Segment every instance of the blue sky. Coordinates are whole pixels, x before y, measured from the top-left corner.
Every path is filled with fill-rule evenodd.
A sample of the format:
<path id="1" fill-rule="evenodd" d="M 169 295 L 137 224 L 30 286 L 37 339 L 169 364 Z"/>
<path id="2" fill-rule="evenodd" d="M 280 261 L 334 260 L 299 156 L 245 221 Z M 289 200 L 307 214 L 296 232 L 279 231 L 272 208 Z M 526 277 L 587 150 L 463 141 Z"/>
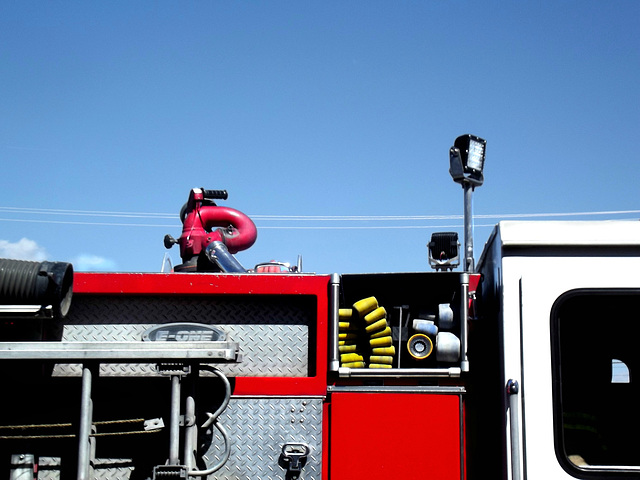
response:
<path id="1" fill-rule="evenodd" d="M 180 236 L 179 210 L 193 187 L 228 189 L 227 205 L 253 216 L 260 232 L 255 246 L 236 257 L 247 267 L 271 259 L 293 262 L 302 254 L 306 272 L 428 271 L 425 245 L 434 231 L 461 230 L 462 190 L 448 175 L 448 149 L 459 134 L 471 133 L 487 139 L 485 182 L 474 194 L 476 257 L 495 222 L 518 215 L 563 214 L 555 218 L 639 218 L 637 147 L 640 137 L 640 3 L 636 1 L 396 1 L 150 2 L 0 1 L 0 257 L 72 261 L 78 270 L 159 271 L 164 252 L 163 235 Z M 565 214 L 585 212 L 628 212 L 574 217 Z M 180 263 L 178 248 L 169 251 L 174 263 Z"/>

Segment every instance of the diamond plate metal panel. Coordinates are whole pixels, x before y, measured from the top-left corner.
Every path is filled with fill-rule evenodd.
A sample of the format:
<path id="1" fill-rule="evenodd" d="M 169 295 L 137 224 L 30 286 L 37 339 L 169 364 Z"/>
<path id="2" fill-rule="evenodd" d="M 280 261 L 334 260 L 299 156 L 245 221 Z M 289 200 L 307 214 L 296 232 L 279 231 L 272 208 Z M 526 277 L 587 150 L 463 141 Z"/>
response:
<path id="1" fill-rule="evenodd" d="M 231 456 L 222 468 L 207 478 L 225 480 L 282 480 L 285 476 L 285 470 L 278 464 L 283 445 L 287 443 L 304 443 L 310 447 L 310 453 L 299 480 L 321 480 L 322 472 L 322 398 L 276 397 L 249 398 L 233 397 L 225 411 L 219 416 L 219 421 L 229 434 L 231 445 Z M 97 458 L 92 463 L 93 469 L 91 477 L 97 480 L 125 480 L 131 478 L 135 470 L 135 466 L 131 459 L 113 459 Z M 59 458 L 40 457 L 37 480 L 60 480 L 61 463 Z M 217 464 L 223 451 L 224 444 L 219 432 L 214 429 L 210 444 L 204 456 L 204 460 L 207 467 Z"/>
<path id="2" fill-rule="evenodd" d="M 227 408 L 220 417 L 219 421 L 229 433 L 231 444 L 231 456 L 225 465 L 210 478 L 230 480 L 283 479 L 285 472 L 278 462 L 284 443 L 306 443 L 310 448 L 310 455 L 300 477 L 301 480 L 319 480 L 321 476 L 322 446 L 322 398 L 232 398 Z M 216 429 L 212 442 L 205 456 L 208 465 L 215 465 L 223 452 L 223 444 L 221 436 Z"/>
<path id="3" fill-rule="evenodd" d="M 188 296 L 76 295 L 65 324 L 152 324 L 178 322 L 199 322 L 211 324 L 253 324 L 257 323 L 278 324 L 308 324 L 315 310 L 315 297 L 304 295 L 265 296 L 261 295 L 198 295 Z"/>
<path id="4" fill-rule="evenodd" d="M 309 340 L 310 326 L 315 323 L 315 296 L 224 296 L 220 297 L 202 296 L 153 297 L 143 296 L 102 296 L 82 295 L 75 299 L 69 316 L 49 333 L 52 337 L 67 341 L 97 342 L 120 341 L 140 341 L 145 330 L 162 323 L 189 322 L 212 324 L 227 332 L 228 340 L 238 342 L 243 356 L 242 364 L 222 365 L 221 369 L 227 376 L 263 376 L 304 377 L 309 375 L 309 360 L 312 352 Z M 101 376 L 155 376 L 155 366 L 146 364 L 109 364 L 101 366 Z M 80 365 L 56 365 L 54 376 L 77 376 L 81 374 Z"/>
<path id="5" fill-rule="evenodd" d="M 309 350 L 308 339 L 308 327 L 304 325 L 224 325 L 229 340 L 239 343 L 243 360 L 240 364 L 216 365 L 228 376 L 274 376 L 303 377 L 308 375 Z M 97 342 L 120 341 L 139 341 L 143 333 L 150 325 L 118 325 L 115 329 L 110 325 L 68 325 L 64 327 L 62 340 L 67 341 Z M 126 364 L 114 363 L 101 365 L 100 372 L 101 376 L 156 376 L 155 365 L 147 364 Z M 81 366 L 77 364 L 57 364 L 54 370 L 54 376 L 81 376 Z"/>
<path id="6" fill-rule="evenodd" d="M 40 456 L 38 460 L 37 480 L 59 480 L 60 478 L 61 459 L 57 457 L 48 457 Z"/>
<path id="7" fill-rule="evenodd" d="M 125 480 L 130 478 L 134 470 L 134 466 L 131 459 L 97 459 L 93 462 L 92 469 L 92 480 L 108 480 L 110 479 Z"/>
<path id="8" fill-rule="evenodd" d="M 130 478 L 134 470 L 134 466 L 131 459 L 111 459 L 100 458 L 92 460 L 91 478 L 95 480 L 107 480 L 111 479 L 118 480 L 125 480 Z M 61 459 L 57 457 L 39 457 L 38 461 L 37 480 L 61 480 Z"/>

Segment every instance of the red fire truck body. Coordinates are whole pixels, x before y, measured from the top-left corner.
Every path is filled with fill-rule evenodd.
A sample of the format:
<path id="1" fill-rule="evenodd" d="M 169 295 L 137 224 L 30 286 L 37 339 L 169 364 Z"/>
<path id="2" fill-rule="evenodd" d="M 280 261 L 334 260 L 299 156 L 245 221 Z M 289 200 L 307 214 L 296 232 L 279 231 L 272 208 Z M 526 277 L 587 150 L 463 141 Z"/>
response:
<path id="1" fill-rule="evenodd" d="M 2 311 L 0 334 L 0 367 L 5 386 L 0 417 L 0 474 L 13 479 L 158 479 L 162 478 L 352 480 L 401 478 L 424 479 L 458 479 L 637 478 L 640 474 L 637 446 L 640 357 L 636 345 L 640 328 L 637 311 L 640 298 L 640 222 L 503 222 L 494 229 L 474 273 L 456 271 L 327 275 L 261 270 L 237 273 L 77 273 L 73 281 L 73 301 L 56 316 L 13 307 Z"/>

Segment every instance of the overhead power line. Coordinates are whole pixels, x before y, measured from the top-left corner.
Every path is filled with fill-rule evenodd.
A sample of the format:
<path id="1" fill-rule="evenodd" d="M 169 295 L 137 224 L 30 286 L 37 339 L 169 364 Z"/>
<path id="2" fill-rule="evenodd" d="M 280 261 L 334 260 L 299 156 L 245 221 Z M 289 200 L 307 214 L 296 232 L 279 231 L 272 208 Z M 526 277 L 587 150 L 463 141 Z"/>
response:
<path id="1" fill-rule="evenodd" d="M 269 220 L 317 220 L 321 221 L 350 220 L 384 221 L 389 220 L 408 220 L 461 219 L 462 215 L 458 214 L 452 215 L 276 215 L 254 214 L 249 216 L 256 219 Z M 178 217 L 178 213 L 134 212 L 87 210 L 55 209 L 19 207 L 0 206 L 0 212 L 5 212 L 48 215 L 97 216 L 108 216 L 126 218 L 161 218 L 174 219 Z M 474 218 L 513 218 L 569 216 L 602 215 L 640 214 L 640 210 L 618 210 L 613 211 L 568 212 L 542 213 L 500 214 L 477 214 Z"/>
<path id="2" fill-rule="evenodd" d="M 0 218 L 0 221 L 13 222 L 102 226 L 131 227 L 174 228 L 179 225 L 178 214 L 147 212 L 134 212 L 54 209 L 0 206 L 0 212 L 16 216 L 19 218 Z M 260 223 L 265 222 L 392 222 L 409 221 L 413 222 L 454 221 L 462 220 L 463 216 L 458 214 L 452 215 L 271 215 L 258 214 L 249 216 Z M 608 217 L 624 215 L 640 215 L 640 210 L 619 210 L 611 211 L 502 214 L 475 214 L 474 219 L 494 219 L 498 220 L 536 218 L 562 218 L 591 216 Z M 413 229 L 460 228 L 461 224 L 451 225 L 431 225 L 427 224 L 395 225 L 293 225 L 258 225 L 262 229 L 316 230 L 331 229 Z M 118 219 L 142 219 L 151 220 L 170 219 L 177 222 L 169 224 L 118 222 L 101 222 L 77 220 L 62 220 L 29 218 L 28 217 L 44 216 L 88 217 L 101 217 Z M 485 225 L 475 224 L 476 227 L 493 226 L 493 222 Z"/>
<path id="3" fill-rule="evenodd" d="M 18 219 L 0 218 L 0 221 L 29 223 L 50 224 L 84 225 L 105 226 L 130 227 L 150 227 L 175 228 L 177 224 L 169 224 L 165 225 L 159 224 L 129 223 L 103 222 L 79 221 L 49 220 L 27 219 Z"/>
<path id="4" fill-rule="evenodd" d="M 128 218 L 162 218 L 173 219 L 178 218 L 178 214 L 153 213 L 147 212 L 119 212 L 101 211 L 79 210 L 50 209 L 40 208 L 11 207 L 0 207 L 0 212 L 15 213 L 21 213 L 35 215 L 53 215 L 76 216 L 94 216 Z"/>
<path id="5" fill-rule="evenodd" d="M 359 226 L 298 226 L 294 225 L 284 226 L 269 226 L 259 225 L 258 229 L 314 230 L 332 230 L 387 229 L 414 229 L 457 228 L 461 227 L 461 224 L 453 225 L 428 225 L 395 225 Z M 49 220 L 27 219 L 16 219 L 0 218 L 1 221 L 31 223 L 80 225 L 101 226 L 128 227 L 177 228 L 180 224 L 155 224 L 133 223 L 100 222 L 80 221 Z M 490 227 L 495 224 L 490 224 L 482 225 L 476 224 L 475 227 Z"/>

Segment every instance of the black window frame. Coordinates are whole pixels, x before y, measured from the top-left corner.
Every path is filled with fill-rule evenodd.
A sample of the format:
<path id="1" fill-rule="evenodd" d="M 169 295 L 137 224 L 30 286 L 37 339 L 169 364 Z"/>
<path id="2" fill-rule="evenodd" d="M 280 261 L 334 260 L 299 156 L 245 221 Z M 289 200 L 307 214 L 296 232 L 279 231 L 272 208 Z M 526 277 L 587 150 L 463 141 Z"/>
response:
<path id="1" fill-rule="evenodd" d="M 555 300 L 550 312 L 550 327 L 552 379 L 554 445 L 557 460 L 565 471 L 576 478 L 589 479 L 611 478 L 620 479 L 640 478 L 640 466 L 614 465 L 579 466 L 570 461 L 564 449 L 565 445 L 564 411 L 562 393 L 561 365 L 560 314 L 564 305 L 569 301 L 578 297 L 607 297 L 636 296 L 640 307 L 640 289 L 634 288 L 582 288 L 566 291 Z M 636 378 L 635 383 L 639 382 L 640 378 Z M 640 316 L 640 308 L 637 315 Z M 640 352 L 640 345 L 637 351 Z"/>

